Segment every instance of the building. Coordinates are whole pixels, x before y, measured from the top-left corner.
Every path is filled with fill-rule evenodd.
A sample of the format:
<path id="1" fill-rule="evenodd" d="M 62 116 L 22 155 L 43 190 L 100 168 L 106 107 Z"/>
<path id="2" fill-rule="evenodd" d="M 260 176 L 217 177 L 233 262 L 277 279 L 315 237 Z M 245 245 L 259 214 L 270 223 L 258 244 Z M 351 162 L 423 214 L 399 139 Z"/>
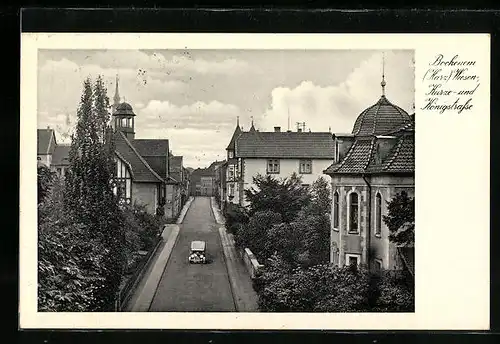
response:
<path id="1" fill-rule="evenodd" d="M 295 132 L 289 131 L 281 131 L 281 127 L 275 127 L 273 132 L 261 132 L 256 130 L 252 122 L 251 129 L 247 132 L 239 131 L 237 127 L 227 150 L 228 154 L 228 161 L 226 178 L 227 190 L 227 196 L 226 201 L 244 206 L 249 205 L 244 196 L 244 190 L 253 186 L 253 177 L 259 175 L 271 175 L 276 178 L 288 178 L 294 173 L 301 177 L 304 185 L 310 185 L 320 177 L 324 177 L 323 171 L 332 164 L 334 157 L 334 143 L 329 132 L 306 132 L 299 129 Z"/>
<path id="2" fill-rule="evenodd" d="M 190 178 L 190 195 L 195 196 L 216 196 L 216 168 L 225 162 L 223 161 L 216 161 L 212 162 L 210 166 L 206 168 L 198 168 L 192 171 Z"/>
<path id="3" fill-rule="evenodd" d="M 46 129 L 37 129 L 37 158 L 38 164 L 42 164 L 50 168 L 51 171 L 55 172 L 58 176 L 63 178 L 69 165 L 69 161 L 68 158 L 70 145 L 57 143 L 57 142 L 54 130 L 49 127 Z"/>
<path id="4" fill-rule="evenodd" d="M 181 206 L 181 189 L 177 180 L 171 177 L 170 164 L 171 157 L 168 139 L 135 139 L 135 119 L 136 115 L 131 105 L 125 102 L 120 102 L 117 77 L 112 114 L 111 125 L 114 130 L 116 173 L 116 186 L 114 191 L 124 203 L 131 204 L 135 203 L 144 205 L 150 214 L 161 214 L 169 218 L 175 218 L 179 215 Z M 69 145 L 57 145 L 53 129 L 42 130 L 38 129 L 38 161 L 56 170 L 63 174 L 68 166 Z M 180 171 L 177 160 L 173 158 L 174 162 L 173 173 Z"/>
<path id="5" fill-rule="evenodd" d="M 331 250 L 330 259 L 332 263 L 340 265 L 355 264 L 362 264 L 374 270 L 404 268 L 404 261 L 411 272 L 413 272 L 413 248 L 398 248 L 388 240 L 389 232 L 383 220 L 383 215 L 387 213 L 387 204 L 397 193 L 406 192 L 410 197 L 414 197 L 414 175 L 415 167 L 414 144 L 414 119 L 408 113 L 388 100 L 385 95 L 385 81 L 382 77 L 382 95 L 376 103 L 365 110 L 357 117 L 351 134 L 333 134 L 333 140 L 337 150 L 334 163 L 326 169 L 325 173 L 331 177 L 332 193 L 331 232 Z"/>
<path id="6" fill-rule="evenodd" d="M 170 155 L 170 176 L 174 182 L 172 185 L 173 187 L 172 194 L 173 196 L 172 200 L 175 205 L 176 212 L 181 212 L 180 211 L 187 200 L 189 193 L 189 183 L 188 174 L 187 170 L 183 166 L 183 156 L 176 156 Z"/>

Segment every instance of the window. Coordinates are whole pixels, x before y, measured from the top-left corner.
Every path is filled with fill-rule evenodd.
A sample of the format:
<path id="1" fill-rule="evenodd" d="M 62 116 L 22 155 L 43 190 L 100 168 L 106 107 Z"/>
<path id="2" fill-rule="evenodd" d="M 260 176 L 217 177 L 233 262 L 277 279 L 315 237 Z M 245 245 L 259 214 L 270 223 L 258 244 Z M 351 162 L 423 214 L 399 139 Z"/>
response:
<path id="1" fill-rule="evenodd" d="M 229 179 L 233 179 L 234 177 L 234 166 L 231 165 L 228 170 L 228 177 Z"/>
<path id="2" fill-rule="evenodd" d="M 228 195 L 230 196 L 234 196 L 234 184 L 229 184 L 228 187 Z"/>
<path id="3" fill-rule="evenodd" d="M 37 160 L 40 161 L 41 161 L 41 157 L 37 157 Z"/>
<path id="4" fill-rule="evenodd" d="M 359 266 L 360 262 L 360 255 L 358 254 L 346 254 L 346 265 L 349 266 Z"/>
<path id="5" fill-rule="evenodd" d="M 376 211 L 375 220 L 376 221 L 375 226 L 375 235 L 377 236 L 381 236 L 381 231 L 382 211 L 382 198 L 380 193 L 376 193 L 375 203 L 375 207 Z"/>
<path id="6" fill-rule="evenodd" d="M 275 159 L 269 159 L 267 165 L 267 173 L 279 173 L 279 160 Z"/>
<path id="7" fill-rule="evenodd" d="M 299 167 L 299 173 L 304 174 L 308 174 L 312 173 L 312 161 L 310 160 L 300 160 Z"/>
<path id="8" fill-rule="evenodd" d="M 62 168 L 57 168 L 57 174 L 58 176 L 62 176 Z"/>
<path id="9" fill-rule="evenodd" d="M 381 272 L 383 268 L 383 265 L 382 260 L 379 259 L 375 259 L 374 262 L 375 271 L 377 272 Z"/>
<path id="10" fill-rule="evenodd" d="M 349 226 L 348 231 L 349 233 L 358 234 L 359 232 L 359 197 L 357 193 L 353 192 L 349 194 L 349 199 L 348 203 L 349 209 L 348 215 L 349 213 Z"/>
<path id="11" fill-rule="evenodd" d="M 235 157 L 234 156 L 234 155 L 233 151 L 229 151 L 228 153 L 228 157 L 231 158 Z"/>
<path id="12" fill-rule="evenodd" d="M 337 191 L 335 191 L 333 198 L 333 228 L 337 230 L 339 229 L 339 221 L 340 217 L 339 208 L 339 195 Z"/>
<path id="13" fill-rule="evenodd" d="M 120 159 L 116 159 L 116 187 L 115 191 L 120 200 L 128 204 L 132 203 L 131 202 L 131 176 L 128 168 L 124 162 Z"/>

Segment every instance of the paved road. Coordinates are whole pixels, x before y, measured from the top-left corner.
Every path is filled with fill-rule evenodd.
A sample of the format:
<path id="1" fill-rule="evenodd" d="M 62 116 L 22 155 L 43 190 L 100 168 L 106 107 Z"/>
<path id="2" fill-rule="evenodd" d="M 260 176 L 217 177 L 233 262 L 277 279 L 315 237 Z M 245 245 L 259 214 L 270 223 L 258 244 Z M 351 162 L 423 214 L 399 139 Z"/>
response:
<path id="1" fill-rule="evenodd" d="M 186 312 L 190 311 L 201 312 L 235 312 L 235 307 L 222 248 L 217 225 L 212 213 L 209 197 L 197 197 L 191 205 L 181 226 L 180 233 L 155 294 L 150 308 L 150 312 Z M 187 258 L 189 254 L 191 240 L 204 240 L 207 244 L 207 254 L 211 262 L 205 265 L 201 264 L 189 264 Z"/>

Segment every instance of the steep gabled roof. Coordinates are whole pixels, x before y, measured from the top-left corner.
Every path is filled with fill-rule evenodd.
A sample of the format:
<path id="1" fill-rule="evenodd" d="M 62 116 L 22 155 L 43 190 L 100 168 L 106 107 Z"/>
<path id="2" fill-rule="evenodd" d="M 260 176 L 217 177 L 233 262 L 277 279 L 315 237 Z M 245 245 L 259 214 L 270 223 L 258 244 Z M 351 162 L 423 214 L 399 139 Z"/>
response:
<path id="1" fill-rule="evenodd" d="M 169 139 L 135 139 L 131 141 L 131 142 L 137 150 L 142 156 L 169 156 Z"/>
<path id="2" fill-rule="evenodd" d="M 237 125 L 234 132 L 233 133 L 231 140 L 229 144 L 226 149 L 227 150 L 234 150 L 235 148 L 235 144 L 236 140 L 242 132 L 242 131 L 239 126 L 240 125 Z"/>
<path id="3" fill-rule="evenodd" d="M 65 166 L 69 165 L 69 153 L 71 146 L 67 144 L 61 144 L 56 146 L 53 152 L 52 161 L 52 165 L 60 165 Z"/>
<path id="4" fill-rule="evenodd" d="M 316 158 L 323 159 L 333 159 L 334 155 L 334 142 L 332 138 L 332 134 L 328 132 L 260 132 L 255 131 L 251 132 L 243 132 L 236 141 L 236 156 L 247 158 L 307 158 L 312 159 Z"/>
<path id="5" fill-rule="evenodd" d="M 170 166 L 169 164 L 170 172 L 170 176 L 177 181 L 180 182 L 182 181 L 182 177 L 183 169 L 182 165 L 183 157 L 181 156 L 171 156 L 170 159 Z"/>
<path id="6" fill-rule="evenodd" d="M 154 170 L 141 155 L 130 141 L 126 137 L 121 131 L 115 131 L 115 144 L 117 152 L 129 163 L 133 171 L 134 177 L 134 181 L 141 182 L 165 182 L 165 179 L 163 178 L 156 172 Z"/>
<path id="7" fill-rule="evenodd" d="M 45 129 L 37 129 L 37 154 L 53 154 L 55 148 L 57 144 L 54 130 L 49 128 Z"/>

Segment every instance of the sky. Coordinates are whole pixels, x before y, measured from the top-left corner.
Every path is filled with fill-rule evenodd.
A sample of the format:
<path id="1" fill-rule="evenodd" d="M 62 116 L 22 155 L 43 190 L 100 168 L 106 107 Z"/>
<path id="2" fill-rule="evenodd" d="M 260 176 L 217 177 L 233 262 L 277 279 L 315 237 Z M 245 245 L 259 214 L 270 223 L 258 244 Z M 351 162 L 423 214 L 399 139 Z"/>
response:
<path id="1" fill-rule="evenodd" d="M 275 126 L 296 131 L 296 122 L 305 122 L 306 130 L 317 132 L 347 133 L 351 131 L 357 117 L 363 110 L 377 102 L 383 92 L 380 83 L 384 69 L 386 84 L 386 98 L 412 114 L 414 101 L 414 50 L 375 51 L 371 50 L 127 50 L 39 50 L 38 55 L 38 128 L 54 127 L 58 142 L 67 142 L 76 122 L 76 114 L 85 78 L 102 76 L 106 84 L 111 104 L 114 96 L 116 75 L 119 75 L 119 93 L 122 100 L 131 104 L 136 114 L 135 126 L 136 138 L 169 139 L 172 153 L 183 156 L 185 167 L 205 167 L 215 160 L 223 160 L 238 118 L 243 131 L 249 129 L 253 118 L 255 129 L 262 131 L 272 131 Z"/>

